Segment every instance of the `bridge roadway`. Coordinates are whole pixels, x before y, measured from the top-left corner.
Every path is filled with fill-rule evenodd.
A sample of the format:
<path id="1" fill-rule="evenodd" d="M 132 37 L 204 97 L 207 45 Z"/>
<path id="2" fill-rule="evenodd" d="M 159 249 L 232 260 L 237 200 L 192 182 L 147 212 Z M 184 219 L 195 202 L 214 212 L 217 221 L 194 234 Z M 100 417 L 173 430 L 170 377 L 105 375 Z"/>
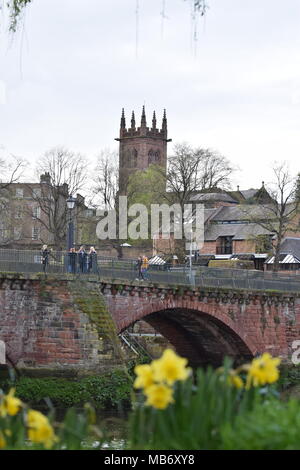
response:
<path id="1" fill-rule="evenodd" d="M 282 273 L 264 272 L 253 270 L 212 268 L 193 266 L 191 271 L 187 265 L 166 268 L 159 266 L 151 266 L 148 271 L 146 281 L 139 281 L 146 283 L 156 283 L 170 285 L 188 285 L 198 287 L 205 287 L 256 290 L 263 291 L 300 292 L 300 275 L 287 275 Z M 135 260 L 120 260 L 109 258 L 98 258 L 98 266 L 93 267 L 89 274 L 87 265 L 84 273 L 79 272 L 78 266 L 76 266 L 76 274 L 71 274 L 68 255 L 64 252 L 52 252 L 47 269 L 47 274 L 68 274 L 69 278 L 81 276 L 92 278 L 118 279 L 128 281 L 135 281 L 138 277 Z M 0 272 L 37 273 L 42 272 L 41 255 L 39 251 L 12 250 L 0 249 Z"/>

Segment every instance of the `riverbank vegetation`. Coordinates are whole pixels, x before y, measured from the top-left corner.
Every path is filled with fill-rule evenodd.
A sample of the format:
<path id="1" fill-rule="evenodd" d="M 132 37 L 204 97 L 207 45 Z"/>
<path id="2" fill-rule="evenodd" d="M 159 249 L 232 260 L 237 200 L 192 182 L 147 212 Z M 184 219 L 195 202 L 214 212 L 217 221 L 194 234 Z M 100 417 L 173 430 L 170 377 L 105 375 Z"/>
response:
<path id="1" fill-rule="evenodd" d="M 92 404 L 95 409 L 127 409 L 130 407 L 132 390 L 132 379 L 126 371 L 117 369 L 98 376 L 92 376 L 74 380 L 59 378 L 39 378 L 21 377 L 16 380 L 7 379 L 0 381 L 0 387 L 7 393 L 11 387 L 15 387 L 17 395 L 21 400 L 35 407 L 42 407 L 46 404 L 45 399 L 55 407 L 59 408 L 80 407 L 88 402 Z"/>

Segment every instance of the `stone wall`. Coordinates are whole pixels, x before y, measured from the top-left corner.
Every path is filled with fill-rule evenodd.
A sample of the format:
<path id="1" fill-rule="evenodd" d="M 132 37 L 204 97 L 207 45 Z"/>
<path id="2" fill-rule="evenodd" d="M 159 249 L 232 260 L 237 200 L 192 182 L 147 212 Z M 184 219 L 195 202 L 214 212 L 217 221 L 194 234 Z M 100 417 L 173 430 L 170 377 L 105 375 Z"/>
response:
<path id="1" fill-rule="evenodd" d="M 112 337 L 117 342 L 114 325 L 99 291 L 95 285 L 90 286 L 88 292 L 83 289 L 83 285 L 65 280 L 49 279 L 47 281 L 38 279 L 13 279 L 13 275 L 0 279 L 0 340 L 5 341 L 7 357 L 18 369 L 34 369 L 38 368 L 73 374 L 94 373 L 123 362 Z M 100 322 L 95 322 L 93 316 L 96 309 Z M 110 332 L 107 326 L 110 320 L 113 325 Z"/>
<path id="2" fill-rule="evenodd" d="M 290 361 L 293 351 L 293 341 L 300 340 L 300 294 L 286 294 L 275 291 L 259 292 L 217 288 L 192 288 L 185 286 L 166 286 L 135 282 L 105 281 L 100 282 L 87 278 L 75 281 L 63 276 L 45 280 L 42 275 L 23 276 L 3 273 L 0 277 L 0 341 L 4 341 L 8 359 L 20 369 L 44 371 L 45 374 L 79 375 L 99 372 L 112 367 L 124 365 L 126 359 L 117 334 L 140 320 L 145 321 L 166 338 L 182 356 L 187 357 L 192 365 L 220 364 L 225 356 L 231 356 L 237 363 L 266 351 L 275 356 L 281 356 L 284 361 Z"/>

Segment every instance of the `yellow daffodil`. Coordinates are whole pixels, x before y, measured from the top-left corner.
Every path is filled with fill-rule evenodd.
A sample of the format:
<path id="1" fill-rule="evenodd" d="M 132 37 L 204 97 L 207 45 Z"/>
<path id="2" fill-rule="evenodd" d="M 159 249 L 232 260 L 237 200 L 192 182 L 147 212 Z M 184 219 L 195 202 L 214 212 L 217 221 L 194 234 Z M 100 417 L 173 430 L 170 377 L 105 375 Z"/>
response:
<path id="1" fill-rule="evenodd" d="M 6 441 L 2 433 L 0 431 L 0 449 L 1 449 L 5 448 L 6 444 Z"/>
<path id="2" fill-rule="evenodd" d="M 144 389 L 150 386 L 154 383 L 153 378 L 153 370 L 151 366 L 151 365 L 146 364 L 144 365 L 140 365 L 136 366 L 134 370 L 137 377 L 134 383 L 134 387 L 137 388 L 144 388 Z"/>
<path id="3" fill-rule="evenodd" d="M 21 400 L 15 397 L 14 398 L 15 388 L 12 388 L 7 395 L 4 396 L 0 405 L 0 416 L 5 417 L 8 413 L 8 415 L 13 416 L 17 414 L 22 406 L 23 405 Z"/>
<path id="4" fill-rule="evenodd" d="M 244 387 L 244 383 L 242 379 L 238 374 L 238 370 L 233 369 L 229 369 L 227 373 L 227 381 L 228 385 L 232 386 L 238 389 L 242 388 Z M 221 367 L 216 370 L 217 373 L 221 374 L 223 379 L 226 377 L 225 372 L 225 368 L 223 367 Z"/>
<path id="5" fill-rule="evenodd" d="M 188 360 L 179 356 L 171 349 L 166 349 L 163 354 L 161 358 L 152 362 L 152 366 L 154 374 L 155 382 L 165 382 L 171 386 L 175 381 L 180 380 L 186 380 L 190 373 L 190 368 L 186 367 Z"/>
<path id="6" fill-rule="evenodd" d="M 48 418 L 41 413 L 37 411 L 33 410 L 29 410 L 27 414 L 28 438 L 33 442 L 38 443 L 42 443 L 49 450 L 53 445 L 58 440 L 54 433 L 53 429 L 49 422 Z"/>
<path id="7" fill-rule="evenodd" d="M 238 375 L 233 371 L 233 373 L 230 373 L 228 378 L 229 384 L 233 386 L 238 389 L 240 389 L 244 387 L 244 383 L 240 376 Z"/>
<path id="8" fill-rule="evenodd" d="M 174 391 L 169 387 L 165 385 L 161 384 L 154 384 L 147 388 L 144 392 L 147 397 L 146 405 L 152 406 L 157 409 L 165 409 L 170 403 L 174 402 L 172 395 Z"/>
<path id="9" fill-rule="evenodd" d="M 273 358 L 269 353 L 265 353 L 258 358 L 254 359 L 248 367 L 248 373 L 247 378 L 246 389 L 249 389 L 252 385 L 255 387 L 267 384 L 267 383 L 271 384 L 277 381 L 279 377 L 279 372 L 278 367 L 280 363 L 280 358 Z"/>

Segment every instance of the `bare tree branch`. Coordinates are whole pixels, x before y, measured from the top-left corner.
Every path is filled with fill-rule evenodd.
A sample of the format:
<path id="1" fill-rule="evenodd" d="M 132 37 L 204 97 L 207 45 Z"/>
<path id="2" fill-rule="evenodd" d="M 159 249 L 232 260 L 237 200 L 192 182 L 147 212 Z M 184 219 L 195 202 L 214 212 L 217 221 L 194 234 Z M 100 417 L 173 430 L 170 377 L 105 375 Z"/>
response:
<path id="1" fill-rule="evenodd" d="M 108 209 L 112 209 L 116 207 L 116 197 L 118 189 L 118 165 L 117 160 L 118 156 L 117 152 L 107 149 L 103 149 L 100 153 L 98 157 L 97 164 L 95 170 L 95 175 L 93 178 L 93 192 L 99 205 L 103 207 Z"/>
<path id="2" fill-rule="evenodd" d="M 41 183 L 38 188 L 31 185 L 27 185 L 33 200 L 40 209 L 40 214 L 35 217 L 40 226 L 45 228 L 46 232 L 52 236 L 53 242 L 57 249 L 62 249 L 65 243 L 67 228 L 67 218 L 68 212 L 66 200 L 70 195 L 75 196 L 79 190 L 83 189 L 87 179 L 87 162 L 85 158 L 79 154 L 76 154 L 62 147 L 55 147 L 46 153 L 38 163 L 36 169 L 37 175 L 42 176 Z M 80 208 L 77 204 L 76 209 L 78 214 Z M 33 209 L 29 207 L 29 211 Z"/>
<path id="3" fill-rule="evenodd" d="M 257 215 L 251 206 L 244 209 L 245 213 L 249 215 L 249 220 L 257 224 L 277 236 L 273 243 L 274 251 L 274 263 L 273 267 L 274 271 L 278 271 L 279 267 L 280 246 L 284 238 L 288 232 L 294 232 L 299 231 L 299 216 L 298 218 L 300 200 L 297 196 L 297 189 L 299 186 L 299 180 L 291 175 L 287 162 L 276 163 L 276 161 L 273 166 L 274 181 L 269 185 L 268 191 L 273 201 L 267 204 L 261 204 Z"/>

